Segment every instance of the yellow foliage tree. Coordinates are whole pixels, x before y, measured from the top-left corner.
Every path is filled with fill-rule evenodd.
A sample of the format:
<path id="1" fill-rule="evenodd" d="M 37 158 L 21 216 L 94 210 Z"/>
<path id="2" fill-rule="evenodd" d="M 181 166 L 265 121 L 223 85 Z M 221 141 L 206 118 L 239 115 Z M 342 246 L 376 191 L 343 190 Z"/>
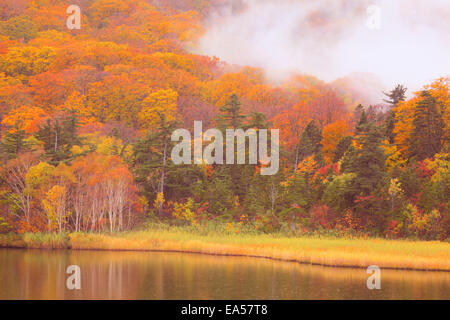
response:
<path id="1" fill-rule="evenodd" d="M 189 198 L 186 203 L 174 203 L 174 207 L 173 214 L 176 219 L 186 221 L 193 223 L 195 220 L 195 215 L 193 211 L 192 212 L 194 202 L 192 198 Z"/>
<path id="2" fill-rule="evenodd" d="M 50 47 L 44 47 L 38 48 L 30 46 L 18 47 L 10 48 L 5 55 L 0 55 L 0 72 L 4 72 L 8 76 L 15 76 L 22 78 L 38 74 L 47 71 L 55 60 L 56 56 L 56 50 Z"/>
<path id="3" fill-rule="evenodd" d="M 150 130 L 159 128 L 166 125 L 168 123 L 176 121 L 178 119 L 177 104 L 178 95 L 177 92 L 171 89 L 164 90 L 160 90 L 149 94 L 147 98 L 143 102 L 143 107 L 138 116 L 139 119 L 143 128 L 150 129 Z"/>
<path id="4" fill-rule="evenodd" d="M 47 192 L 45 198 L 42 202 L 47 217 L 48 223 L 48 227 L 51 232 L 57 229 L 60 234 L 64 229 L 67 217 L 71 214 L 66 212 L 67 196 L 67 189 L 63 186 L 55 185 Z"/>
<path id="5" fill-rule="evenodd" d="M 410 136 L 414 129 L 413 123 L 415 111 L 415 106 L 418 98 L 416 97 L 407 101 L 401 101 L 395 109 L 395 124 L 394 131 L 395 137 L 394 142 L 400 152 L 404 158 L 408 158 L 408 150 L 410 143 Z"/>
<path id="6" fill-rule="evenodd" d="M 398 150 L 396 146 L 397 145 L 391 145 L 388 140 L 384 140 L 382 146 L 386 155 L 386 167 L 390 173 L 395 167 L 402 167 L 407 164 L 406 163 L 407 161 Z"/>
<path id="7" fill-rule="evenodd" d="M 345 121 L 338 121 L 328 125 L 324 127 L 322 135 L 323 135 L 322 146 L 323 144 L 323 151 L 324 159 L 329 163 L 331 163 L 334 156 L 334 153 L 339 142 L 342 138 L 350 134 L 350 129 Z"/>

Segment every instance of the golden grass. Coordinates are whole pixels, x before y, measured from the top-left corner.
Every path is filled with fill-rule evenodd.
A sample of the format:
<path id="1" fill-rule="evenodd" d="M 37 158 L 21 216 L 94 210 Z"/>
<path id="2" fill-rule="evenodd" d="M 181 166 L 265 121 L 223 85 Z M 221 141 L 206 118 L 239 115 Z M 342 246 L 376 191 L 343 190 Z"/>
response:
<path id="1" fill-rule="evenodd" d="M 68 236 L 55 234 L 31 233 L 20 235 L 11 234 L 5 235 L 0 235 L 0 247 L 63 249 L 65 248 L 95 250 L 125 250 L 148 251 L 171 251 L 223 255 L 262 257 L 280 260 L 331 266 L 350 267 L 366 267 L 370 265 L 377 265 L 382 268 L 424 270 L 450 271 L 450 242 L 371 239 L 349 239 L 306 237 L 288 237 L 280 235 L 261 235 L 210 233 L 206 235 L 202 235 L 196 232 L 179 229 L 170 230 L 154 229 L 151 230 L 128 232 L 111 235 L 105 234 L 81 233 L 73 233 Z"/>
<path id="2" fill-rule="evenodd" d="M 70 247 L 69 239 L 65 234 L 45 233 L 26 233 L 20 235 L 11 233 L 4 235 L 0 234 L 0 247 L 24 248 L 49 249 L 65 249 Z"/>
<path id="3" fill-rule="evenodd" d="M 179 230 L 151 230 L 147 231 L 129 232 L 115 235 L 75 233 L 69 235 L 72 249 L 167 251 L 174 251 L 221 255 L 248 256 L 270 258 L 280 260 L 331 266 L 352 267 L 366 267 L 370 265 L 377 265 L 382 268 L 450 271 L 450 244 L 445 242 L 431 241 L 430 242 L 375 239 L 341 239 L 319 238 L 297 238 L 268 235 L 200 235 Z"/>

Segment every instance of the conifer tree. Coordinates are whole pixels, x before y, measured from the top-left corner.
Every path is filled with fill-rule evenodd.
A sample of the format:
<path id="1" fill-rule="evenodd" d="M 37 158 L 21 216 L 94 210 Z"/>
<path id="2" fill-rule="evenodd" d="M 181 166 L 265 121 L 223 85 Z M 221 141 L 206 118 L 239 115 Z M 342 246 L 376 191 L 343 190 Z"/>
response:
<path id="1" fill-rule="evenodd" d="M 170 140 L 170 135 L 176 127 L 176 122 L 166 122 L 162 121 L 158 130 L 148 131 L 146 135 L 140 139 L 133 145 L 134 163 L 136 182 L 142 186 L 144 195 L 151 203 L 156 198 L 157 194 L 162 194 L 167 200 L 166 189 L 166 178 L 170 173 L 178 168 L 170 161 L 168 161 L 170 153 L 170 145 L 173 144 Z M 162 203 L 158 209 L 158 214 L 162 216 Z"/>
<path id="2" fill-rule="evenodd" d="M 322 162 L 322 156 L 321 152 L 322 146 L 321 142 L 322 140 L 322 134 L 320 130 L 317 126 L 314 120 L 311 120 L 308 124 L 303 131 L 300 137 L 298 147 L 297 149 L 298 155 L 296 163 L 298 163 L 309 156 L 314 155 L 317 162 Z"/>
<path id="3" fill-rule="evenodd" d="M 387 93 L 383 92 L 384 95 L 388 97 L 388 99 L 384 99 L 382 100 L 389 104 L 393 107 L 397 106 L 400 101 L 405 101 L 406 96 L 405 95 L 407 88 L 402 85 L 398 84 L 394 89 Z"/>
<path id="4" fill-rule="evenodd" d="M 81 145 L 81 139 L 77 133 L 77 129 L 79 125 L 78 119 L 75 114 L 71 113 L 69 116 L 62 118 L 57 118 L 52 122 L 49 118 L 45 125 L 40 126 L 38 132 L 35 134 L 36 138 L 44 143 L 45 156 L 50 164 L 55 165 L 59 164 L 61 162 L 69 162 L 71 159 L 71 148 L 76 145 Z"/>
<path id="5" fill-rule="evenodd" d="M 421 98 L 418 102 L 415 109 L 413 124 L 414 128 L 411 134 L 409 151 L 410 157 L 420 161 L 426 158 L 429 158 L 440 152 L 442 145 L 443 128 L 444 128 L 442 117 L 437 108 L 437 100 L 426 90 L 421 92 Z"/>
<path id="6" fill-rule="evenodd" d="M 382 100 L 390 105 L 390 109 L 384 123 L 384 131 L 385 135 L 388 139 L 390 144 L 394 144 L 394 135 L 393 131 L 395 126 L 395 108 L 400 101 L 405 101 L 406 96 L 405 95 L 407 88 L 401 85 L 397 85 L 395 88 L 388 93 L 382 92 L 389 98 Z"/>
<path id="7" fill-rule="evenodd" d="M 344 158 L 342 166 L 343 171 L 347 173 L 352 173 L 356 174 L 352 187 L 356 194 L 363 196 L 367 196 L 373 194 L 383 182 L 386 175 L 385 164 L 385 153 L 381 146 L 383 138 L 383 135 L 380 129 L 373 124 L 369 124 L 365 126 L 365 132 L 355 138 L 360 146 L 359 148 L 351 147 Z"/>
<path id="8" fill-rule="evenodd" d="M 254 128 L 258 130 L 261 129 L 266 129 L 269 127 L 267 121 L 267 117 L 263 113 L 259 112 L 252 111 L 249 116 L 249 119 L 248 124 L 243 127 L 248 128 Z"/>
<path id="9" fill-rule="evenodd" d="M 353 137 L 349 136 L 344 136 L 346 137 L 341 138 L 338 143 L 334 152 L 334 155 L 333 162 L 338 162 L 342 158 L 349 148 L 350 147 L 353 140 Z"/>
<path id="10" fill-rule="evenodd" d="M 259 113 L 252 113 L 248 120 L 247 115 L 243 114 L 241 108 L 241 102 L 236 94 L 232 94 L 227 101 L 224 106 L 219 109 L 220 113 L 217 117 L 216 120 L 218 127 L 224 134 L 226 129 L 241 129 L 245 130 L 250 128 L 261 129 L 258 127 L 267 127 L 265 116 Z M 247 161 L 249 153 L 249 148 L 245 148 L 246 152 L 245 156 L 246 164 L 226 164 L 214 167 L 217 172 L 214 179 L 220 179 L 224 181 L 231 181 L 230 187 L 234 195 L 238 197 L 238 199 L 243 200 L 249 189 L 251 178 L 255 170 L 255 165 L 250 165 Z M 237 159 L 237 139 L 235 139 L 234 146 L 234 158 Z M 226 142 L 224 138 L 224 151 L 226 146 Z M 212 181 L 212 185 L 215 185 L 216 181 Z M 248 142 L 246 139 L 246 146 Z"/>
<path id="11" fill-rule="evenodd" d="M 220 113 L 216 120 L 217 123 L 220 129 L 235 129 L 242 128 L 243 122 L 246 117 L 241 111 L 241 102 L 236 94 L 232 94 L 227 101 L 224 106 L 219 109 Z"/>
<path id="12" fill-rule="evenodd" d="M 7 159 L 16 158 L 19 153 L 29 148 L 25 140 L 26 134 L 24 130 L 20 127 L 20 121 L 18 121 L 15 126 L 15 128 L 11 131 L 7 131 L 4 136 L 3 140 L 1 143 L 1 149 Z"/>
<path id="13" fill-rule="evenodd" d="M 357 113 L 360 113 L 360 117 L 358 122 L 355 128 L 355 133 L 356 135 L 361 134 L 365 131 L 366 131 L 367 126 L 369 123 L 368 117 L 364 107 L 360 104 L 359 104 L 356 109 L 360 112 Z"/>

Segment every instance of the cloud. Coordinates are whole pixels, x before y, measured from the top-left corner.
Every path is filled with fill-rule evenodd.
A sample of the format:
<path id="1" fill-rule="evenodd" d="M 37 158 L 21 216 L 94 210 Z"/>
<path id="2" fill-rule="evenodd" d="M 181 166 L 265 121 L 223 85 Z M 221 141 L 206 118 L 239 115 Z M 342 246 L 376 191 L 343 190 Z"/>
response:
<path id="1" fill-rule="evenodd" d="M 388 88 L 397 83 L 405 84 L 415 91 L 435 78 L 450 74 L 450 6 L 447 0 L 313 0 L 239 0 L 212 13 L 207 21 L 207 33 L 201 38 L 196 52 L 216 56 L 230 63 L 264 68 L 271 79 L 280 79 L 293 72 L 308 73 L 330 82 L 354 72 L 371 73 L 379 77 Z M 367 27 L 368 14 L 367 9 L 370 5 L 376 5 L 381 9 L 380 30 L 371 29 Z"/>

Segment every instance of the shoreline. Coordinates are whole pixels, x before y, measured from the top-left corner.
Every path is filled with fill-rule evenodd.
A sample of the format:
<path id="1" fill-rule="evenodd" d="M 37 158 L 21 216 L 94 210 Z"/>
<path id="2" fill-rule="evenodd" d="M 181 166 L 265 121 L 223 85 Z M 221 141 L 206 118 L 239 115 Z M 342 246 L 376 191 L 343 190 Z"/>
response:
<path id="1" fill-rule="evenodd" d="M 377 265 L 383 269 L 418 271 L 450 272 L 450 244 L 442 242 L 408 241 L 402 240 L 301 238 L 278 238 L 266 235 L 242 236 L 210 235 L 206 236 L 172 231 L 152 230 L 148 231 L 138 231 L 112 235 L 106 234 L 73 233 L 66 236 L 45 234 L 40 236 L 22 235 L 0 235 L 0 248 L 21 249 L 26 249 L 112 251 L 120 251 L 167 252 L 270 259 L 271 260 L 337 268 L 366 268 L 370 265 Z"/>
<path id="2" fill-rule="evenodd" d="M 185 251 L 165 249 L 164 250 L 152 249 L 103 249 L 81 248 L 76 249 L 70 248 L 37 248 L 15 247 L 0 247 L 0 249 L 34 250 L 49 250 L 53 251 L 66 250 L 74 251 L 109 252 L 145 252 L 168 253 L 173 253 L 194 254 L 210 256 L 227 257 L 235 257 L 252 258 L 272 260 L 280 262 L 295 263 L 306 265 L 319 266 L 329 268 L 361 269 L 365 269 L 366 267 L 355 265 L 336 265 L 304 262 L 296 260 L 285 260 L 268 256 L 254 256 L 250 255 L 228 254 L 224 253 L 224 254 L 209 253 L 197 251 Z M 405 268 L 383 267 L 383 269 L 391 270 L 406 271 L 431 272 L 437 272 L 448 273 L 450 270 L 440 269 L 425 269 Z"/>

